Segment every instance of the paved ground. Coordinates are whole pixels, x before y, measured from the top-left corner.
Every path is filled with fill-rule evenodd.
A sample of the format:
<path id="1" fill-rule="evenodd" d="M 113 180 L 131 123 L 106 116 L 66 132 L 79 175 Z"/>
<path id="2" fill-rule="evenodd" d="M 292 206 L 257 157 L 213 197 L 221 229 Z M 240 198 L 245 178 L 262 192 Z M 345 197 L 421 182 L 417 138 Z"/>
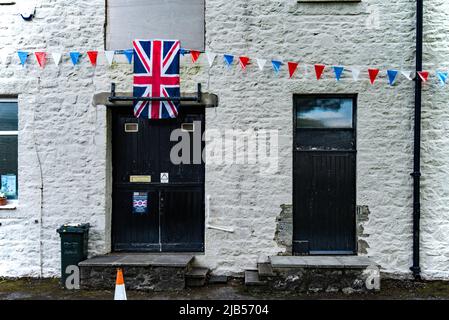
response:
<path id="1" fill-rule="evenodd" d="M 326 293 L 296 295 L 279 293 L 276 294 L 264 292 L 258 292 L 248 291 L 239 280 L 234 280 L 225 285 L 210 285 L 206 287 L 189 289 L 176 293 L 127 292 L 128 300 L 156 299 L 160 300 L 171 299 L 215 299 L 220 300 L 261 299 L 361 299 L 365 300 L 380 299 L 449 299 L 449 282 L 438 281 L 426 282 L 401 281 L 393 280 L 383 280 L 381 292 L 377 293 L 363 294 L 353 294 L 349 295 L 341 294 L 324 294 Z M 18 279 L 14 280 L 10 279 L 0 279 L 0 299 L 16 300 L 17 299 L 40 299 L 38 300 L 59 299 L 66 300 L 71 299 L 96 300 L 94 299 L 107 300 L 113 298 L 113 290 L 107 291 L 86 291 L 80 290 L 74 291 L 62 290 L 57 279 Z"/>

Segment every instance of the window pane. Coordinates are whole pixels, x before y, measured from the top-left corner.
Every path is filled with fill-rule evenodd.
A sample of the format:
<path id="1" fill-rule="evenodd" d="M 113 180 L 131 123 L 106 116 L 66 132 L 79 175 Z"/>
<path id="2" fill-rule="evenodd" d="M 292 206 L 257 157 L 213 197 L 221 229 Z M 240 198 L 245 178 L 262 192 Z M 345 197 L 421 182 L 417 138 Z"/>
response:
<path id="1" fill-rule="evenodd" d="M 0 131 L 17 131 L 18 129 L 18 114 L 17 103 L 15 102 L 1 102 L 0 100 Z"/>
<path id="2" fill-rule="evenodd" d="M 17 199 L 17 177 L 18 165 L 17 161 L 18 149 L 18 136 L 0 136 L 0 176 L 1 187 L 3 192 L 10 191 L 12 190 L 5 190 L 9 187 L 9 189 L 15 184 L 14 189 L 8 196 L 9 199 Z"/>
<path id="3" fill-rule="evenodd" d="M 297 111 L 297 128 L 352 128 L 353 106 L 353 99 L 325 98 L 305 98 L 299 100 L 299 107 Z"/>

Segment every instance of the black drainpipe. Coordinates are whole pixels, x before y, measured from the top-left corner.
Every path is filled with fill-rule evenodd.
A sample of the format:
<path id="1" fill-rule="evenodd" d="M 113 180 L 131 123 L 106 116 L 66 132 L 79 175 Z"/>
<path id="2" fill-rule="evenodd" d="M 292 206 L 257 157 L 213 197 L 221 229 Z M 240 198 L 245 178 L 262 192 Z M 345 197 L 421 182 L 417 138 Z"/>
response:
<path id="1" fill-rule="evenodd" d="M 415 280 L 420 280 L 420 275 L 421 271 L 420 264 L 420 179 L 421 175 L 420 168 L 421 126 L 422 84 L 421 78 L 415 74 L 415 92 L 414 125 L 414 167 L 412 175 L 413 179 L 413 265 L 410 269 L 413 273 Z M 417 0 L 416 23 L 416 71 L 422 71 L 423 41 L 423 0 Z"/>

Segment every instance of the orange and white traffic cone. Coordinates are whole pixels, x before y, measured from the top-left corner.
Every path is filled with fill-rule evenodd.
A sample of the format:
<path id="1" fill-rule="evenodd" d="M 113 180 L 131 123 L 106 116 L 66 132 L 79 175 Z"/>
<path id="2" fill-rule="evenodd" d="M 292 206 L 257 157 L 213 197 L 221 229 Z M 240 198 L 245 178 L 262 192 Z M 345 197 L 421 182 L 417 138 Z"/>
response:
<path id="1" fill-rule="evenodd" d="M 114 300 L 127 300 L 126 292 L 125 287 L 124 281 L 123 272 L 121 268 L 118 268 L 117 270 L 116 285 L 115 289 Z"/>

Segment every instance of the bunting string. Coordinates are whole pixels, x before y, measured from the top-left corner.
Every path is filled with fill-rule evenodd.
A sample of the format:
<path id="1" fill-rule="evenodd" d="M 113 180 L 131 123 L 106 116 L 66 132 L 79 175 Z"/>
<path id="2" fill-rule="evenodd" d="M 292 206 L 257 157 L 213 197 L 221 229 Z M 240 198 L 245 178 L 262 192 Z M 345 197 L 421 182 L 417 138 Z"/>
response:
<path id="1" fill-rule="evenodd" d="M 222 56 L 224 65 L 229 69 L 238 64 L 243 72 L 252 64 L 256 65 L 259 71 L 265 71 L 267 62 L 271 62 L 271 69 L 276 75 L 280 75 L 284 68 L 289 79 L 299 78 L 304 77 L 311 69 L 317 81 L 321 80 L 331 72 L 336 81 L 341 81 L 345 74 L 354 81 L 359 81 L 362 70 L 367 73 L 369 82 L 373 85 L 377 82 L 380 74 L 385 75 L 387 82 L 390 86 L 394 86 L 398 82 L 399 76 L 411 81 L 418 79 L 426 84 L 433 77 L 441 86 L 445 86 L 448 80 L 449 72 L 443 68 L 432 71 L 428 70 L 413 70 L 401 68 L 389 68 L 383 71 L 378 68 L 370 67 L 335 65 L 328 65 L 319 63 L 311 65 L 300 61 L 285 61 L 277 59 L 252 58 L 248 56 L 237 56 L 230 54 L 220 54 L 210 51 L 204 52 L 209 68 L 211 68 L 218 63 L 217 56 Z M 18 50 L 15 54 L 17 58 L 20 65 L 25 68 L 29 61 L 29 57 L 34 54 L 37 63 L 41 70 L 45 68 L 50 57 L 56 66 L 60 65 L 62 58 L 64 54 L 60 52 L 54 52 L 48 53 L 44 51 L 37 51 L 33 52 L 22 50 Z M 91 65 L 95 67 L 97 63 L 100 52 L 91 50 L 84 53 L 77 51 L 73 51 L 66 53 L 73 66 L 78 66 L 81 56 L 86 56 Z M 114 65 L 116 55 L 124 55 L 128 64 L 132 63 L 134 53 L 133 49 L 128 49 L 124 50 L 106 50 L 103 53 L 108 66 Z M 190 55 L 192 64 L 197 64 L 203 52 L 181 48 L 181 55 Z M 13 54 L 0 49 L 0 63 L 7 64 L 7 58 Z M 327 68 L 331 71 L 326 72 Z"/>

